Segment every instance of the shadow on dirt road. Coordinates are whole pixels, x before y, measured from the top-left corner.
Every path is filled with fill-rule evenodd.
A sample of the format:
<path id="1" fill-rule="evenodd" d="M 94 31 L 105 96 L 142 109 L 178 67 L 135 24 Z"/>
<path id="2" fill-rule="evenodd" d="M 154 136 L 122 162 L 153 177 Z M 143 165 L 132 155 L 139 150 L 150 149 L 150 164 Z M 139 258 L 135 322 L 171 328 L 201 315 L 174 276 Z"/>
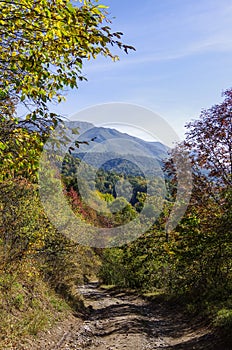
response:
<path id="1" fill-rule="evenodd" d="M 96 284 L 90 284 L 85 286 L 80 287 L 79 291 L 84 297 L 89 310 L 89 317 L 84 323 L 80 331 L 65 349 L 114 350 L 153 350 L 157 349 L 176 350 L 188 350 L 192 349 L 201 350 L 231 350 L 232 347 L 225 347 L 218 345 L 218 340 L 208 327 L 199 320 L 191 320 L 175 307 L 163 302 L 151 302 L 140 297 L 134 294 L 116 291 L 108 291 L 98 288 Z"/>

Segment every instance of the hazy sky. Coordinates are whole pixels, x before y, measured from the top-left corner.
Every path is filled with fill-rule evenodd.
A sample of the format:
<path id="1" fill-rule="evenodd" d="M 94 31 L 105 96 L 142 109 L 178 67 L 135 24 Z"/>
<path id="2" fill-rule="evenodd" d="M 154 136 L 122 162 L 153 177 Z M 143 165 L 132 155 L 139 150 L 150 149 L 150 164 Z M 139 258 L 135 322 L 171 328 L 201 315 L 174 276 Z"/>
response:
<path id="1" fill-rule="evenodd" d="M 116 17 L 113 21 L 113 29 L 124 32 L 124 42 L 135 47 L 137 51 L 128 55 L 120 53 L 120 62 L 114 63 L 109 59 L 103 57 L 85 64 L 84 69 L 88 82 L 81 82 L 78 90 L 70 91 L 67 95 L 67 102 L 53 108 L 59 112 L 70 116 L 83 109 L 104 103 L 115 102 L 124 102 L 139 105 L 149 109 L 163 117 L 175 130 L 183 138 L 184 123 L 198 117 L 201 110 L 221 101 L 221 94 L 223 90 L 231 87 L 232 69 L 232 0 L 146 0 L 142 1 L 128 0 L 104 0 L 99 2 L 109 6 L 110 17 Z M 117 116 L 112 113 L 109 117 L 109 122 L 117 123 Z M 132 114 L 126 123 L 136 124 Z M 144 129 L 150 126 L 145 124 Z"/>

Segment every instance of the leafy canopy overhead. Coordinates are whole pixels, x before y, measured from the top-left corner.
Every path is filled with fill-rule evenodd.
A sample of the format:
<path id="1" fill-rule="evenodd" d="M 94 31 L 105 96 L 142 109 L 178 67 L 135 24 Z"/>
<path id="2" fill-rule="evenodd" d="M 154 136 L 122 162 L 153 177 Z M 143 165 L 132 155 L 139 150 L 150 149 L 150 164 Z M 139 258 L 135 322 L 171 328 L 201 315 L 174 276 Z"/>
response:
<path id="1" fill-rule="evenodd" d="M 98 4 L 99 1 L 79 0 L 74 4 L 67 0 L 0 0 L 0 110 L 3 115 L 12 115 L 12 100 L 14 105 L 21 101 L 34 112 L 28 118 L 36 119 L 39 113 L 43 117 L 48 102 L 62 100 L 62 91 L 67 87 L 73 88 L 78 86 L 78 80 L 83 80 L 82 69 L 83 60 L 94 58 L 100 54 L 110 57 L 115 61 L 119 57 L 112 54 L 109 47 L 116 46 L 127 51 L 133 47 L 122 44 L 121 40 L 122 32 L 111 32 L 106 6 Z"/>
<path id="2" fill-rule="evenodd" d="M 127 52 L 134 47 L 125 45 L 121 41 L 122 32 L 112 32 L 109 26 L 110 22 L 106 10 L 106 6 L 98 4 L 98 0 L 79 0 L 74 3 L 67 0 L 0 0 L 0 163 L 1 167 L 0 178 L 9 178 L 20 175 L 33 178 L 38 166 L 38 159 L 45 139 L 41 137 L 41 130 L 46 139 L 47 132 L 60 120 L 58 116 L 48 110 L 48 102 L 62 102 L 64 89 L 77 87 L 79 81 L 86 79 L 82 73 L 83 61 L 102 55 L 117 61 L 118 57 L 111 52 L 111 47 L 115 46 Z M 28 110 L 26 119 L 16 121 L 16 106 L 20 103 L 24 104 Z M 31 128 L 32 123 L 36 125 Z"/>

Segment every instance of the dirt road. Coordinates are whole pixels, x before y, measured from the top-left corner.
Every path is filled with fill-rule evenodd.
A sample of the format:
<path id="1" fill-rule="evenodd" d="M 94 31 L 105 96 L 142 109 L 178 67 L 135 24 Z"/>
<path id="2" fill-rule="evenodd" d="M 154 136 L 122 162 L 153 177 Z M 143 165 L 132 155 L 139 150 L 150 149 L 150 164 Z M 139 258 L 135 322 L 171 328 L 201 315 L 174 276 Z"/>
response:
<path id="1" fill-rule="evenodd" d="M 198 320 L 191 321 L 173 306 L 168 306 L 163 303 L 152 303 L 135 295 L 129 293 L 101 290 L 94 284 L 90 284 L 86 286 L 80 287 L 80 291 L 83 295 L 89 308 L 89 316 L 78 329 L 71 330 L 53 349 L 66 350 L 82 349 L 93 350 L 153 350 L 157 349 L 176 350 L 204 349 L 219 350 L 231 350 L 232 348 L 227 348 L 216 345 L 216 338 L 205 325 Z"/>

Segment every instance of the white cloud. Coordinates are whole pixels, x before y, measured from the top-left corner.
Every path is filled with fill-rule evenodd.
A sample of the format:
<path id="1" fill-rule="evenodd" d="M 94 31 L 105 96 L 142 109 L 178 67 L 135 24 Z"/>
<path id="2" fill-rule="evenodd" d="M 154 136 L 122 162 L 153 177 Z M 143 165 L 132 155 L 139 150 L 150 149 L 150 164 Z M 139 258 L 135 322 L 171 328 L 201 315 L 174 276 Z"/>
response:
<path id="1" fill-rule="evenodd" d="M 128 57 L 121 55 L 121 61 L 116 64 L 113 69 L 123 69 L 135 65 L 176 60 L 196 55 L 211 53 L 215 53 L 232 52 L 232 28 L 231 24 L 232 10 L 232 3 L 226 0 L 220 2 L 216 1 L 205 1 L 196 3 L 188 2 L 176 9 L 172 5 L 172 9 L 168 14 L 156 12 L 155 1 L 150 13 L 146 14 L 147 20 L 142 28 L 137 23 L 137 18 L 133 18 L 132 14 L 127 25 L 128 36 L 135 38 L 135 46 L 138 51 L 130 53 Z M 113 65 L 108 61 L 100 60 L 94 64 L 86 64 L 86 70 L 88 73 L 111 70 Z"/>

